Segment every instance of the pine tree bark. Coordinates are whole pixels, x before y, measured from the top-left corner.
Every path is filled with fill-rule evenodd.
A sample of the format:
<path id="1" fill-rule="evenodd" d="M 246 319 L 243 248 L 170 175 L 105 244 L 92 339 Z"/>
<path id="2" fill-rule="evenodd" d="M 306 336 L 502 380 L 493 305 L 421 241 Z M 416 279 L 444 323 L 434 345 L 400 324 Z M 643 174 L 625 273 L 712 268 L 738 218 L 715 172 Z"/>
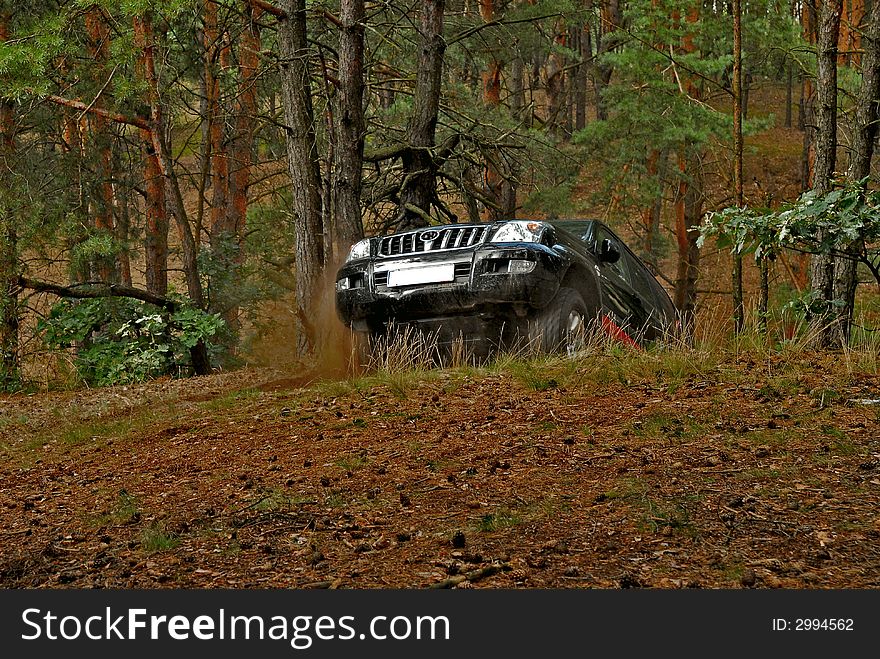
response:
<path id="1" fill-rule="evenodd" d="M 141 130 L 141 148 L 144 165 L 145 234 L 144 239 L 145 269 L 145 280 L 146 290 L 157 295 L 166 296 L 168 288 L 168 234 L 170 226 L 165 199 L 165 185 L 160 165 L 152 141 L 150 131 Z"/>
<path id="2" fill-rule="evenodd" d="M 784 127 L 788 128 L 792 128 L 793 85 L 793 65 L 789 62 L 786 67 L 786 90 L 785 113 Z"/>
<path id="3" fill-rule="evenodd" d="M 259 71 L 259 55 L 261 48 L 260 22 L 262 10 L 249 4 L 245 13 L 245 23 L 240 39 L 238 50 L 239 74 L 239 83 L 234 122 L 234 131 L 231 142 L 232 164 L 230 175 L 230 202 L 227 225 L 233 236 L 238 249 L 237 258 L 238 263 L 242 260 L 241 243 L 245 232 L 252 170 L 254 157 L 254 137 L 257 123 L 258 105 L 257 78 Z"/>
<path id="4" fill-rule="evenodd" d="M 146 125 L 164 183 L 166 195 L 165 200 L 166 206 L 175 221 L 181 246 L 182 264 L 189 298 L 195 307 L 204 308 L 204 294 L 198 267 L 198 246 L 186 213 L 182 194 L 170 154 L 170 149 L 165 140 L 166 128 L 158 77 L 156 73 L 154 52 L 155 46 L 151 17 L 148 12 L 133 18 L 133 24 L 136 47 L 140 50 L 141 69 L 147 89 L 147 97 L 150 115 Z M 199 376 L 212 372 L 206 345 L 202 341 L 190 350 L 194 372 Z"/>
<path id="5" fill-rule="evenodd" d="M 837 59 L 842 0 L 822 0 L 818 18 L 817 49 L 817 71 L 815 117 L 816 123 L 815 154 L 812 187 L 819 195 L 831 192 L 836 162 L 837 136 Z M 826 308 L 811 318 L 811 326 L 816 347 L 829 347 L 835 344 L 840 345 L 843 337 L 837 334 L 830 305 L 834 299 L 834 256 L 830 253 L 818 253 L 811 258 L 811 287 L 819 296 Z M 826 236 L 820 234 L 817 239 L 822 242 Z"/>
<path id="6" fill-rule="evenodd" d="M 16 386 L 20 380 L 19 346 L 18 333 L 19 329 L 18 270 L 18 248 L 14 219 L 5 198 L 12 193 L 9 187 L 8 172 L 12 171 L 12 160 L 14 149 L 15 122 L 12 103 L 0 98 L 0 391 L 8 390 Z M 7 41 L 10 17 L 8 13 L 2 12 L 0 16 L 0 43 Z"/>
<path id="7" fill-rule="evenodd" d="M 215 202 L 226 203 L 225 207 L 213 206 L 210 239 L 217 272 L 222 273 L 213 280 L 211 307 L 220 313 L 234 337 L 240 328 L 239 307 L 236 301 L 236 292 L 239 287 L 238 274 L 245 257 L 243 241 L 245 235 L 254 151 L 254 139 L 258 110 L 257 78 L 259 71 L 259 57 L 261 42 L 259 22 L 264 10 L 246 2 L 242 16 L 242 28 L 237 45 L 238 79 L 234 109 L 232 133 L 227 145 L 218 145 L 215 141 L 222 141 L 222 134 L 217 136 L 216 120 L 212 144 L 224 150 L 217 159 L 223 175 L 216 177 Z M 209 114 L 215 116 L 219 108 L 215 107 Z"/>
<path id="8" fill-rule="evenodd" d="M 115 236 L 113 173 L 111 153 L 111 137 L 108 125 L 108 119 L 100 113 L 92 113 L 88 120 L 90 124 L 89 136 L 94 149 L 98 175 L 95 185 L 95 194 L 90 197 L 91 214 L 94 227 L 99 233 L 111 237 Z M 103 11 L 96 5 L 86 11 L 84 20 L 88 39 L 88 48 L 93 64 L 90 70 L 95 87 L 99 89 L 105 84 L 106 66 L 109 56 L 110 31 L 105 21 Z M 106 282 L 114 282 L 119 280 L 119 274 L 117 270 L 114 256 L 97 256 L 93 264 L 95 277 Z M 100 93 L 91 104 L 99 110 L 106 105 Z"/>
<path id="9" fill-rule="evenodd" d="M 875 2 L 867 26 L 860 39 L 863 49 L 861 59 L 862 81 L 856 100 L 854 111 L 852 138 L 847 173 L 848 178 L 855 182 L 867 178 L 870 174 L 875 142 L 880 131 L 880 114 L 878 106 L 880 102 L 880 2 Z"/>
<path id="10" fill-rule="evenodd" d="M 649 179 L 656 183 L 656 194 L 649 204 L 641 210 L 643 234 L 643 251 L 653 263 L 655 259 L 655 245 L 660 223 L 662 209 L 664 180 L 666 167 L 667 153 L 654 149 L 648 155 L 646 162 L 646 172 Z"/>
<path id="11" fill-rule="evenodd" d="M 601 22 L 596 56 L 593 67 L 593 77 L 596 96 L 596 115 L 599 120 L 604 120 L 608 118 L 606 104 L 603 98 L 604 92 L 610 82 L 613 72 L 612 68 L 607 62 L 603 61 L 602 56 L 614 49 L 617 44 L 619 37 L 618 31 L 622 24 L 622 12 L 619 0 L 600 0 L 601 4 L 600 12 Z"/>
<path id="12" fill-rule="evenodd" d="M 511 63 L 511 70 L 509 86 L 511 114 L 518 119 L 525 119 L 523 115 L 526 106 L 525 87 L 525 68 L 523 58 L 519 53 L 515 53 Z M 527 120 L 526 125 L 531 124 Z"/>
<path id="13" fill-rule="evenodd" d="M 227 214 L 229 210 L 229 158 L 228 147 L 223 108 L 221 106 L 220 83 L 220 73 L 231 68 L 231 49 L 226 32 L 219 29 L 218 16 L 218 5 L 214 2 L 205 2 L 205 41 L 206 57 L 204 75 L 207 94 L 206 105 L 209 142 L 211 194 L 210 231 L 212 242 L 216 243 L 215 235 L 219 236 L 227 231 Z"/>
<path id="14" fill-rule="evenodd" d="M 860 65 L 860 51 L 862 47 L 862 23 L 864 19 L 866 5 L 865 0 L 846 0 L 842 5 L 842 13 L 840 26 L 838 62 L 841 66 Z"/>
<path id="15" fill-rule="evenodd" d="M 587 94 L 588 62 L 591 57 L 590 28 L 588 24 L 580 28 L 576 28 L 577 40 L 576 46 L 580 59 L 575 72 L 574 89 L 575 113 L 574 129 L 578 131 L 583 130 L 586 126 Z"/>
<path id="16" fill-rule="evenodd" d="M 815 102 L 815 87 L 813 79 L 805 74 L 801 75 L 801 91 L 798 118 L 798 127 L 804 131 L 801 164 L 801 183 L 802 191 L 809 190 L 813 178 L 813 173 L 815 154 L 814 148 L 815 126 L 814 106 Z M 817 39 L 817 8 L 815 2 L 807 2 L 802 5 L 801 14 L 801 24 L 802 38 L 809 44 L 815 44 Z"/>
<path id="17" fill-rule="evenodd" d="M 674 303 L 681 316 L 685 336 L 692 336 L 694 325 L 697 292 L 696 287 L 699 263 L 699 249 L 696 241 L 699 234 L 698 228 L 702 220 L 703 192 L 703 184 L 700 163 L 683 149 L 679 154 L 679 163 L 680 177 L 678 197 L 676 204 L 676 239 L 678 248 L 677 271 L 674 294 Z"/>
<path id="18" fill-rule="evenodd" d="M 362 171 L 365 134 L 364 99 L 364 28 L 365 8 L 363 0 L 342 0 L 340 5 L 339 68 L 338 106 L 334 115 L 336 137 L 332 184 L 334 192 L 335 211 L 331 242 L 336 261 L 343 259 L 351 246 L 364 236 L 361 212 Z"/>
<path id="19" fill-rule="evenodd" d="M 487 206 L 485 220 L 492 221 L 511 219 L 515 213 L 516 203 L 516 191 L 508 172 L 501 171 L 499 153 L 497 149 L 486 147 L 488 153 L 485 159 L 485 191 L 488 199 L 494 202 L 494 206 Z M 501 81 L 502 65 L 497 52 L 492 52 L 482 75 L 482 84 L 483 104 L 489 112 L 496 112 L 501 104 Z M 495 0 L 480 0 L 480 15 L 485 24 L 495 20 Z"/>
<path id="20" fill-rule="evenodd" d="M 413 102 L 413 109 L 407 127 L 406 137 L 408 145 L 402 155 L 403 181 L 400 193 L 396 224 L 398 229 L 413 228 L 428 225 L 427 219 L 437 196 L 436 185 L 437 166 L 432 153 L 435 143 L 441 91 L 442 75 L 446 44 L 443 35 L 445 0 L 422 0 L 422 7 L 419 33 L 420 53 Z"/>
<path id="21" fill-rule="evenodd" d="M 567 33 L 563 19 L 558 19 L 554 26 L 553 42 L 556 47 L 550 52 L 545 69 L 546 75 L 545 87 L 547 99 L 547 110 L 546 127 L 554 134 L 560 137 L 565 137 L 562 128 L 564 124 L 562 115 L 565 105 L 566 89 L 565 85 L 566 79 L 565 73 L 566 65 L 566 59 L 560 50 L 567 46 Z"/>
<path id="22" fill-rule="evenodd" d="M 283 0 L 281 7 L 286 15 L 279 22 L 279 38 L 281 91 L 286 125 L 286 142 L 293 197 L 294 225 L 296 236 L 296 313 L 300 326 L 297 353 L 303 355 L 315 346 L 315 330 L 311 321 L 323 280 L 324 244 L 321 191 L 322 187 L 315 132 L 309 66 L 309 48 L 307 36 L 306 0 Z"/>
<path id="23" fill-rule="evenodd" d="M 740 0 L 733 0 L 734 37 L 733 70 L 732 88 L 733 97 L 734 185 L 734 202 L 737 208 L 742 208 L 744 204 L 743 195 L 743 133 L 742 128 L 743 114 L 742 53 L 741 29 L 742 7 Z M 732 278 L 734 333 L 740 333 L 744 330 L 745 320 L 743 290 L 743 258 L 741 252 L 736 252 L 733 257 Z"/>
<path id="24" fill-rule="evenodd" d="M 865 29 L 856 37 L 863 50 L 858 60 L 861 64 L 862 82 L 856 97 L 852 120 L 852 134 L 847 171 L 847 178 L 853 182 L 866 181 L 870 174 L 874 148 L 880 126 L 880 57 L 880 7 L 875 0 Z M 857 283 L 857 271 L 858 259 L 864 248 L 864 240 L 858 239 L 846 248 L 847 256 L 836 259 L 834 277 L 834 298 L 845 303 L 836 310 L 836 333 L 844 343 L 848 342 L 851 332 Z"/>
<path id="25" fill-rule="evenodd" d="M 681 315 L 683 328 L 686 337 L 692 337 L 694 325 L 697 293 L 696 282 L 698 277 L 699 255 L 697 240 L 699 233 L 698 227 L 702 219 L 702 209 L 704 198 L 704 185 L 702 167 L 698 154 L 692 151 L 689 145 L 685 144 L 679 150 L 679 189 L 676 207 L 676 237 L 678 249 L 677 262 L 677 274 L 674 293 L 674 302 Z M 688 12 L 686 19 L 691 28 L 682 37 L 681 51 L 685 53 L 696 53 L 693 30 L 700 19 L 700 6 L 692 6 Z M 686 83 L 687 95 L 699 100 L 702 94 L 700 89 L 690 77 Z"/>

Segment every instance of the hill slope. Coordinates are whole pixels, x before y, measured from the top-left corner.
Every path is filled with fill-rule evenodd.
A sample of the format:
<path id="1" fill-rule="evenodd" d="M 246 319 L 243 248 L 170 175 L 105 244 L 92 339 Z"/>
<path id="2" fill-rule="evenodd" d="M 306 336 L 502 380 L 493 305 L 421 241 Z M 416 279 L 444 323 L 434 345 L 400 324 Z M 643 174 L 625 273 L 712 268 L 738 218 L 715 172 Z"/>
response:
<path id="1" fill-rule="evenodd" d="M 850 373 L 845 360 L 799 353 L 760 358 L 699 353 L 629 353 L 613 350 L 577 361 L 502 361 L 491 368 L 386 374 L 301 387 L 273 371 L 252 371 L 98 391 L 0 397 L 1 505 L 0 585 L 7 587 L 419 587 L 456 584 L 495 587 L 874 587 L 880 585 L 880 444 L 876 407 L 853 401 L 877 398 L 880 377 Z"/>

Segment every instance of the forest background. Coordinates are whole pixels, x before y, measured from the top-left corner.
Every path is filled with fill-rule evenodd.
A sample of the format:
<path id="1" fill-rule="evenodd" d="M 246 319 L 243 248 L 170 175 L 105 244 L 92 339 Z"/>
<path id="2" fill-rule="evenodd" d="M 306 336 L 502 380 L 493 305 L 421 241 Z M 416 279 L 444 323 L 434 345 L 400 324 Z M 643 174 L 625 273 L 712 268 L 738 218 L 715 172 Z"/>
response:
<path id="1" fill-rule="evenodd" d="M 511 0 L 390 2 L 281 0 L 37 1 L 23 5 L 2 0 L 0 18 L 0 387 L 11 391 L 38 383 L 109 384 L 263 361 L 327 359 L 326 344 L 341 335 L 327 300 L 335 271 L 351 244 L 366 235 L 441 222 L 485 221 L 515 217 L 600 217 L 625 236 L 668 288 L 691 336 L 705 327 L 726 336 L 753 326 L 783 341 L 804 332 L 817 347 L 841 347 L 863 336 L 875 305 L 871 294 L 856 296 L 859 280 L 880 280 L 872 248 L 880 223 L 871 176 L 880 89 L 880 13 L 864 0 L 695 2 L 691 0 Z"/>

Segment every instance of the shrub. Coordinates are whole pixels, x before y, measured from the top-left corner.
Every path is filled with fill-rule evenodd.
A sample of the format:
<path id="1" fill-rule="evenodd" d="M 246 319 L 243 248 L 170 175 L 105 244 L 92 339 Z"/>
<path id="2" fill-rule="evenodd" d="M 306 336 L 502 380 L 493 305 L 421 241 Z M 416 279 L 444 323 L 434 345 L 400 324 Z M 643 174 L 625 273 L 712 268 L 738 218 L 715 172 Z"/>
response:
<path id="1" fill-rule="evenodd" d="M 47 319 L 41 321 L 38 327 L 48 348 L 59 350 L 74 348 L 75 352 L 74 362 L 79 376 L 87 383 L 100 386 L 136 382 L 159 376 L 178 373 L 189 368 L 189 351 L 200 341 L 207 341 L 221 330 L 224 324 L 220 317 L 189 306 L 182 306 L 170 313 L 148 303 L 125 298 L 100 298 L 81 301 L 63 300 L 53 307 Z"/>

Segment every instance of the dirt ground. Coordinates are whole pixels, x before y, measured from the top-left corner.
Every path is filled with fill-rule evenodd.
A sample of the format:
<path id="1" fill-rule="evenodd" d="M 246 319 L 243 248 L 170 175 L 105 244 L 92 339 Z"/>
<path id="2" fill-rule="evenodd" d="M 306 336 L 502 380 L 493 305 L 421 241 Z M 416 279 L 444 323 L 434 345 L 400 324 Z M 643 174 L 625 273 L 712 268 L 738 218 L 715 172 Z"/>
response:
<path id="1" fill-rule="evenodd" d="M 519 588 L 871 588 L 880 585 L 880 442 L 877 407 L 862 400 L 880 398 L 880 379 L 837 356 L 747 357 L 630 356 L 613 351 L 578 361 L 506 362 L 491 368 L 381 374 L 344 381 L 305 383 L 287 374 L 264 369 L 112 389 L 0 397 L 0 586 L 10 588 L 385 588 L 462 587 Z"/>

